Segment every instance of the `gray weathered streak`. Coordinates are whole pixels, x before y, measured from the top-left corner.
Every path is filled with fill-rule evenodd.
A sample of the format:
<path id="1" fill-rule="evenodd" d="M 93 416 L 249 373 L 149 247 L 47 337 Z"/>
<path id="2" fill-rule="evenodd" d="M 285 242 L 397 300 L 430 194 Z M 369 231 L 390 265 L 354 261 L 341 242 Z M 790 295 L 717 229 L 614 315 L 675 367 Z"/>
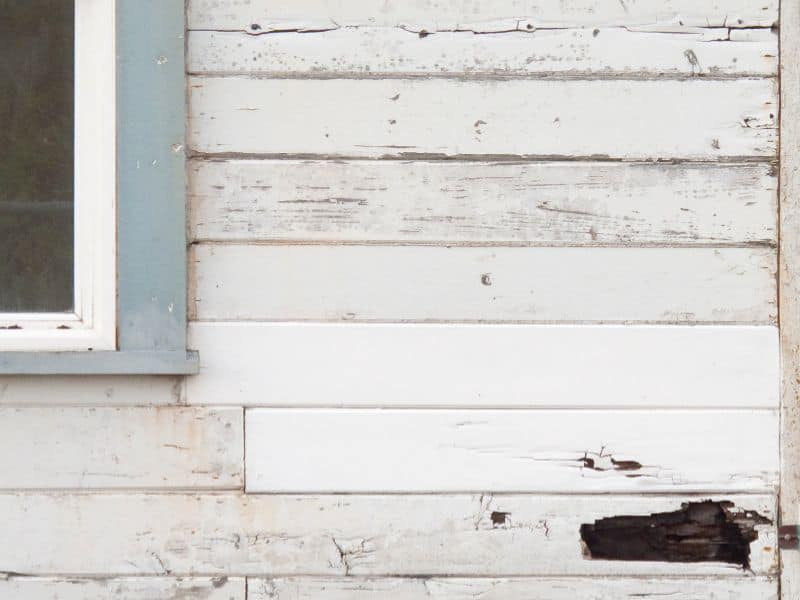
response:
<path id="1" fill-rule="evenodd" d="M 777 179 L 770 165 L 744 163 L 733 165 L 582 162 L 565 163 L 551 162 L 526 163 L 496 162 L 238 160 L 230 161 L 192 160 L 190 166 L 189 203 L 191 236 L 194 241 L 265 241 L 443 243 L 577 245 L 699 245 L 776 244 Z"/>
<path id="2" fill-rule="evenodd" d="M 212 578 L 150 578 L 45 578 L 14 576 L 4 578 L 0 576 L 0 600 L 108 600 L 112 598 L 116 600 L 253 600 L 246 597 L 245 579 L 224 577 Z"/>

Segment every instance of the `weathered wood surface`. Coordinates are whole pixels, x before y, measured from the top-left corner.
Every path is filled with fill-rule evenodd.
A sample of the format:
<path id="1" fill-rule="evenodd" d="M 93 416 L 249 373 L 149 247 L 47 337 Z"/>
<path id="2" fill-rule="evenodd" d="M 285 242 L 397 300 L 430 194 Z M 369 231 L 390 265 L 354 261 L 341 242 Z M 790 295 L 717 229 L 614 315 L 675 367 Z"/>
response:
<path id="1" fill-rule="evenodd" d="M 40 575 L 250 575 L 273 577 L 295 575 L 502 576 L 659 575 L 727 575 L 748 581 L 751 573 L 733 564 L 609 561 L 584 558 L 579 531 L 581 524 L 616 515 L 643 515 L 680 509 L 682 502 L 698 499 L 672 496 L 494 496 L 488 495 L 342 496 L 125 494 L 79 495 L 0 494 L 0 513 L 4 518 L 4 539 L 15 542 L 0 545 L 0 563 L 4 571 Z M 777 539 L 774 525 L 757 525 L 758 537 L 749 547 L 753 574 L 772 574 L 775 569 Z M 741 511 L 753 511 L 770 520 L 775 520 L 774 496 L 726 496 Z M 507 513 L 499 524 L 492 513 Z"/>
<path id="2" fill-rule="evenodd" d="M 492 29 L 484 23 L 526 21 L 535 26 L 552 27 L 589 26 L 677 25 L 707 27 L 771 27 L 778 19 L 778 0 L 639 0 L 635 2 L 606 2 L 602 0 L 540 0 L 392 0 L 376 3 L 366 0 L 301 0 L 277 4 L 268 0 L 190 0 L 188 17 L 189 29 L 229 29 L 253 31 L 252 24 L 260 26 L 255 31 L 268 31 L 272 28 L 350 26 L 367 24 L 381 26 L 416 25 L 433 31 L 484 24 L 479 30 Z"/>
<path id="3" fill-rule="evenodd" d="M 582 579 L 576 578 L 519 578 L 497 579 L 467 578 L 326 578 L 302 577 L 273 579 L 249 579 L 248 584 L 249 600 L 372 600 L 376 598 L 383 600 L 492 600 L 526 599 L 547 600 L 614 600 L 668 597 L 677 600 L 778 600 L 777 580 L 759 577 L 729 579 L 603 578 Z"/>
<path id="4" fill-rule="evenodd" d="M 800 154 L 800 63 L 800 3 L 785 1 L 781 3 L 781 53 L 781 90 L 780 247 L 779 283 L 782 372 L 782 417 L 781 444 L 782 470 L 780 501 L 781 520 L 784 525 L 796 525 L 800 523 Z M 800 552 L 790 550 L 782 553 L 782 567 L 781 583 L 783 600 L 800 600 Z"/>
<path id="5" fill-rule="evenodd" d="M 164 578 L 137 578 L 95 579 L 41 578 L 17 576 L 5 578 L 0 577 L 0 600 L 107 600 L 111 599 L 118 600 L 252 600 L 247 597 L 244 578 L 190 578 L 186 579 Z"/>
<path id="6" fill-rule="evenodd" d="M 369 77 L 408 76 L 590 76 L 634 78 L 702 75 L 708 77 L 751 76 L 775 76 L 777 69 L 777 33 L 766 29 L 742 39 L 728 29 L 689 29 L 672 32 L 631 31 L 623 28 L 548 29 L 531 32 L 517 31 L 487 35 L 476 35 L 471 31 L 433 34 L 421 37 L 416 31 L 398 28 L 366 27 L 330 30 L 314 34 L 293 32 L 254 36 L 247 33 L 198 31 L 190 33 L 187 70 L 199 74 L 250 74 L 277 76 L 365 76 Z"/>
<path id="7" fill-rule="evenodd" d="M 455 492 L 470 491 L 566 493 L 623 492 L 768 491 L 778 484 L 778 412 L 759 410 L 625 411 L 501 410 L 280 409 L 248 409 L 245 416 L 246 435 L 247 491 L 268 493 L 383 492 Z"/>
<path id="8" fill-rule="evenodd" d="M 748 156 L 774 158 L 776 150 L 777 99 L 775 81 L 766 79 L 671 81 L 506 80 L 485 82 L 450 80 L 292 80 L 190 77 L 191 102 L 189 126 L 190 149 L 209 154 L 239 153 L 264 155 L 301 154 L 376 157 L 386 156 L 407 157 L 478 155 L 606 157 L 627 159 L 670 158 L 711 159 Z"/>
<path id="9" fill-rule="evenodd" d="M 178 377 L 162 376 L 94 376 L 90 377 L 54 376 L 43 377 L 31 376 L 0 376 L 0 405 L 24 406 L 31 405 L 49 406 L 56 405 L 81 406 L 144 406 L 178 404 L 183 401 L 184 379 Z"/>
<path id="10" fill-rule="evenodd" d="M 241 408 L 208 409 L 160 407 L 156 408 L 83 408 L 43 407 L 9 408 L 0 408 L 0 486 L 5 489 L 112 488 L 162 488 L 231 489 L 243 486 L 243 417 Z"/>
<path id="11" fill-rule="evenodd" d="M 200 350 L 201 375 L 187 379 L 187 402 L 202 404 L 297 406 L 466 406 L 490 408 L 524 406 L 760 407 L 778 408 L 779 361 L 777 328 L 763 327 L 439 325 L 206 323 L 191 323 L 190 347 Z"/>
<path id="12" fill-rule="evenodd" d="M 776 244 L 777 178 L 771 165 L 757 164 L 718 165 L 581 162 L 496 162 L 236 160 L 232 161 L 196 160 L 190 163 L 189 201 L 191 234 L 194 240 L 437 243 L 615 245 Z"/>
<path id="13" fill-rule="evenodd" d="M 462 321 L 567 322 L 655 322 L 676 323 L 709 322 L 771 323 L 777 318 L 775 274 L 778 262 L 773 249 L 732 248 L 474 248 L 366 246 L 276 246 L 238 245 L 202 245 L 193 247 L 195 316 L 202 320 L 290 320 L 432 322 Z"/>

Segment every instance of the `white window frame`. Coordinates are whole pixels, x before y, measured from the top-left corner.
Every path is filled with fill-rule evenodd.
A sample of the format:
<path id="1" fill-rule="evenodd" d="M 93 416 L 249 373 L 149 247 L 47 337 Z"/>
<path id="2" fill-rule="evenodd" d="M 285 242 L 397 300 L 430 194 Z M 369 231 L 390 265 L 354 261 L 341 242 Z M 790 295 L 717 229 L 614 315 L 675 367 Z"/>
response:
<path id="1" fill-rule="evenodd" d="M 74 312 L 54 314 L 0 313 L 0 351 L 79 351 L 116 349 L 116 253 L 117 173 L 116 140 L 116 20 L 114 0 L 75 0 L 75 48 L 74 225 Z"/>

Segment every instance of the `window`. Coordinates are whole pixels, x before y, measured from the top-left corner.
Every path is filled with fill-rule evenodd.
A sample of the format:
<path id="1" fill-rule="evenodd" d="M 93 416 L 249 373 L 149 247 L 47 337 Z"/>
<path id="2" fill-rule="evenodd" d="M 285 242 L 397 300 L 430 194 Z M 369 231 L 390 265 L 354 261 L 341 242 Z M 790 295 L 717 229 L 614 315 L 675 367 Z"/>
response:
<path id="1" fill-rule="evenodd" d="M 0 270 L 0 346 L 2 350 L 66 350 L 115 349 L 115 155 L 107 149 L 115 144 L 115 95 L 114 2 L 93 0 L 27 0 L 23 2 L 3 0 L 0 12 L 0 51 L 4 73 L 0 81 L 0 103 L 6 125 L 0 130 L 3 152 L 0 158 L 0 248 L 5 259 Z"/>
<path id="2" fill-rule="evenodd" d="M 3 117 L 0 137 L 6 150 L 0 158 L 0 250 L 7 259 L 0 266 L 0 374 L 189 373 L 197 370 L 197 356 L 186 351 L 186 274 L 184 140 L 185 119 L 184 60 L 184 1 L 175 0 L 0 0 L 0 113 Z"/>

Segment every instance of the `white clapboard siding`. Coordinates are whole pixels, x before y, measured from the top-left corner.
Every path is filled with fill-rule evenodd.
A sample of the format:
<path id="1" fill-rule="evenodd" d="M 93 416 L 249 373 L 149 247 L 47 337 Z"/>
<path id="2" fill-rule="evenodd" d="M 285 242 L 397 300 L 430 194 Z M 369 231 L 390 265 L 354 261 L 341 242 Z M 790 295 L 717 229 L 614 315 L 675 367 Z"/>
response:
<path id="1" fill-rule="evenodd" d="M 304 154 L 374 157 L 420 157 L 432 155 L 595 156 L 630 159 L 653 158 L 709 159 L 743 156 L 773 158 L 776 151 L 776 81 L 769 79 L 667 81 L 567 80 L 513 80 L 491 81 L 424 79 L 376 80 L 293 80 L 252 78 L 191 77 L 190 148 L 199 153 Z"/>
<path id="2" fill-rule="evenodd" d="M 675 600 L 778 600 L 778 588 L 776 579 L 759 577 L 743 578 L 690 579 L 644 578 L 561 578 L 523 578 L 493 579 L 471 578 L 324 578 L 302 577 L 298 578 L 263 579 L 252 578 L 248 582 L 248 600 L 382 600 L 513 600 L 615 600 L 668 597 Z"/>
<path id="3" fill-rule="evenodd" d="M 0 545 L 0 563 L 5 571 L 39 575 L 57 574 L 80 575 L 260 575 L 270 577 L 294 575 L 503 576 L 552 575 L 727 575 L 744 580 L 752 575 L 737 565 L 717 563 L 682 563 L 591 560 L 583 556 L 579 531 L 581 524 L 612 516 L 641 515 L 679 510 L 683 501 L 696 501 L 702 497 L 650 496 L 413 495 L 343 496 L 126 494 L 78 495 L 0 494 L 0 512 L 4 519 L 4 537 L 15 542 Z M 750 545 L 750 562 L 754 575 L 774 573 L 777 556 L 775 525 L 758 525 L 758 538 Z M 769 520 L 775 520 L 775 496 L 733 496 L 715 498 L 730 501 L 740 510 L 755 511 Z M 505 527 L 496 527 L 491 519 L 494 510 L 508 513 Z M 40 525 L 32 527 L 31 514 Z"/>
<path id="4" fill-rule="evenodd" d="M 639 78 L 649 76 L 775 76 L 777 69 L 777 33 L 766 28 L 761 35 L 744 41 L 730 41 L 728 29 L 692 29 L 673 32 L 631 31 L 623 28 L 603 29 L 553 29 L 530 32 L 516 31 L 501 34 L 479 35 L 469 32 L 439 33 L 422 37 L 413 31 L 396 28 L 367 27 L 332 30 L 313 34 L 293 32 L 257 36 L 239 32 L 192 32 L 189 39 L 188 70 L 194 73 L 331 76 L 336 75 L 365 76 L 483 76 L 533 76 L 537 75 L 584 76 L 590 75 Z"/>
<path id="5" fill-rule="evenodd" d="M 202 320 L 443 321 L 625 322 L 725 322 L 772 323 L 777 317 L 775 275 L 777 259 L 774 249 L 748 248 L 509 248 L 354 246 L 276 246 L 270 245 L 200 245 L 193 247 L 196 317 Z"/>
<path id="6" fill-rule="evenodd" d="M 242 486 L 243 425 L 241 408 L 208 409 L 160 407 L 156 408 L 124 408 L 0 407 L 0 486 L 6 489 L 81 488 L 238 488 Z"/>
<path id="7" fill-rule="evenodd" d="M 245 415 L 247 492 L 407 492 L 514 491 L 543 493 L 757 491 L 773 489 L 778 483 L 778 412 L 763 410 L 585 410 L 397 410 L 375 409 L 248 409 Z M 616 466 L 630 461 L 638 464 L 624 468 Z"/>
<path id="8" fill-rule="evenodd" d="M 39 405 L 43 406 L 62 405 L 76 406 L 85 405 L 119 406 L 132 405 L 141 406 L 174 404 L 181 403 L 183 399 L 184 379 L 177 377 L 155 376 L 96 376 L 90 377 L 54 376 L 43 377 L 31 376 L 8 376 L 0 377 L 0 405 Z"/>
<path id="9" fill-rule="evenodd" d="M 252 600 L 252 594 L 247 598 L 245 578 L 188 578 L 184 579 L 166 578 L 129 578 L 107 579 L 43 578 L 13 576 L 6 579 L 0 578 L 0 600 L 107 600 L 111 599 L 118 600 Z"/>
<path id="10" fill-rule="evenodd" d="M 190 0 L 188 19 L 189 29 L 238 29 L 258 32 L 278 28 L 327 28 L 339 26 L 369 25 L 392 26 L 402 25 L 423 27 L 429 31 L 472 27 L 478 31 L 497 31 L 517 24 L 548 27 L 613 25 L 621 26 L 661 24 L 712 27 L 771 27 L 778 19 L 778 0 L 644 0 L 617 2 L 598 0 L 499 0 L 490 1 L 460 0 L 389 0 L 378 3 L 367 0 L 299 0 L 278 3 L 268 0 Z"/>
<path id="11" fill-rule="evenodd" d="M 779 363 L 777 328 L 771 327 L 492 325 L 191 323 L 190 347 L 200 350 L 201 375 L 187 380 L 187 396 L 189 403 L 288 406 L 471 406 L 475 407 L 530 406 L 756 407 L 777 408 Z"/>
<path id="12" fill-rule="evenodd" d="M 553 244 L 565 245 L 632 244 L 681 245 L 704 244 L 776 244 L 777 182 L 772 166 L 761 164 L 714 165 L 589 162 L 499 162 L 399 161 L 195 160 L 190 163 L 189 197 L 193 240 L 272 241 L 324 241 L 353 242 Z"/>

